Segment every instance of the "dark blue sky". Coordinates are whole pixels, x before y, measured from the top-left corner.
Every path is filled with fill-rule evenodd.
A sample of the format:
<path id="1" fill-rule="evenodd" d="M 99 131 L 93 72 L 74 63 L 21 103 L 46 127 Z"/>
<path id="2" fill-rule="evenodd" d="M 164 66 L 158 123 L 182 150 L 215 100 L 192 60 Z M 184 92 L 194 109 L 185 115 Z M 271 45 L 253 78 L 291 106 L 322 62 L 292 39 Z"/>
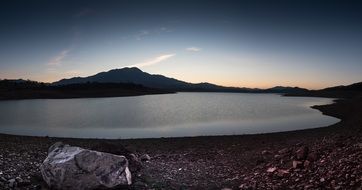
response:
<path id="1" fill-rule="evenodd" d="M 161 74 L 191 82 L 207 81 L 223 85 L 257 87 L 268 87 L 276 85 L 296 85 L 311 88 L 320 88 L 333 85 L 345 84 L 362 81 L 362 4 L 357 1 L 309 1 L 305 0 L 275 1 L 271 0 L 259 1 L 255 0 L 247 1 L 133 1 L 31 1 L 2 0 L 0 6 L 0 78 L 23 78 L 44 81 L 54 81 L 66 77 L 91 75 L 106 70 L 128 66 L 136 66 L 147 72 Z"/>

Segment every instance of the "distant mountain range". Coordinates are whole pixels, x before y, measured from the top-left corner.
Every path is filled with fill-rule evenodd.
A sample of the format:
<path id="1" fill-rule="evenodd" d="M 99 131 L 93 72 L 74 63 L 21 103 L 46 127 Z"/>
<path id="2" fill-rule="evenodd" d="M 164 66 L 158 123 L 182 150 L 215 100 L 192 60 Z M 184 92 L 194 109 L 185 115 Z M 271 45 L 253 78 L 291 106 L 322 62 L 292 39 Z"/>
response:
<path id="1" fill-rule="evenodd" d="M 216 92 L 239 92 L 262 93 L 301 93 L 309 90 L 301 88 L 295 87 L 285 87 L 279 86 L 267 89 L 247 88 L 229 87 L 221 86 L 209 83 L 191 83 L 167 77 L 160 75 L 150 74 L 139 69 L 134 67 L 131 68 L 127 68 L 117 69 L 111 70 L 107 72 L 102 72 L 91 76 L 85 77 L 76 77 L 68 79 L 63 79 L 51 84 L 56 86 L 63 85 L 88 83 L 128 83 L 139 84 L 149 88 L 162 89 L 174 91 Z"/>
<path id="2" fill-rule="evenodd" d="M 350 85 L 342 86 L 329 87 L 324 89 L 316 90 L 311 90 L 302 92 L 287 93 L 288 96 L 309 96 L 320 97 L 339 98 L 347 98 L 358 97 L 362 97 L 362 82 L 358 82 L 360 83 L 355 83 Z"/>
<path id="3" fill-rule="evenodd" d="M 250 88 L 227 87 L 208 83 L 191 83 L 159 75 L 155 75 L 144 72 L 137 68 L 131 68 L 115 69 L 107 72 L 103 72 L 87 77 L 76 77 L 68 79 L 63 79 L 53 83 L 45 83 L 21 79 L 13 80 L 0 80 L 0 100 L 13 99 L 55 98 L 74 98 L 97 97 L 108 97 L 131 96 L 151 94 L 159 94 L 179 92 L 229 92 L 252 93 L 280 93 L 289 96 L 306 96 L 325 97 L 346 98 L 359 96 L 362 97 L 362 82 L 344 86 L 339 86 L 331 87 L 319 90 L 312 90 L 296 87 L 290 87 L 278 86 L 266 89 Z"/>

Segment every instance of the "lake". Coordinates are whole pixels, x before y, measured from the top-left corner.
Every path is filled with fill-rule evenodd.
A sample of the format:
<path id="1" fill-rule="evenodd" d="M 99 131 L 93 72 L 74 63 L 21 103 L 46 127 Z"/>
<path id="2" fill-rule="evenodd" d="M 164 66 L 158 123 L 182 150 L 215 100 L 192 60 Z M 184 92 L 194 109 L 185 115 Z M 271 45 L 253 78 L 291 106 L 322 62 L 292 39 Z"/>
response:
<path id="1" fill-rule="evenodd" d="M 224 93 L 178 93 L 176 94 L 152 95 L 128 97 L 71 99 L 48 99 L 0 101 L 0 133 L 43 136 L 109 138 L 133 138 L 190 136 L 247 134 L 286 131 L 326 126 L 336 123 L 339 119 L 324 115 L 319 111 L 309 107 L 313 105 L 322 105 L 332 103 L 334 99 L 309 97 L 285 97 L 275 94 Z"/>

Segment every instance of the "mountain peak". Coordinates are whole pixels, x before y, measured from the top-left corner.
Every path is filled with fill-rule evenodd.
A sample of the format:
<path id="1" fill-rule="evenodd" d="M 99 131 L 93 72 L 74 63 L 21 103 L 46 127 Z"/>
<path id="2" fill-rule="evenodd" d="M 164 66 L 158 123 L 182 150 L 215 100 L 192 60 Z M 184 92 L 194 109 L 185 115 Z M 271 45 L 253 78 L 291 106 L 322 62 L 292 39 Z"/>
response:
<path id="1" fill-rule="evenodd" d="M 120 71 L 135 72 L 144 72 L 142 70 L 136 67 L 123 67 L 125 68 L 115 69 L 110 70 L 107 72 Z"/>
<path id="2" fill-rule="evenodd" d="M 125 67 L 121 69 L 122 71 L 122 69 L 125 70 L 137 71 L 144 72 L 142 70 L 137 67 Z"/>

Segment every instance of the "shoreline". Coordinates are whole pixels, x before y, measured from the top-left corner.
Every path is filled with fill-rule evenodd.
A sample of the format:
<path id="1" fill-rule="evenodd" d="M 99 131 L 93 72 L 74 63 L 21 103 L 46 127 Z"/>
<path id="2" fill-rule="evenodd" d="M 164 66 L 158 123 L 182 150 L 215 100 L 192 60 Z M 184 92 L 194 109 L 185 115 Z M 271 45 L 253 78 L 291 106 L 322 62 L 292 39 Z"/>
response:
<path id="1" fill-rule="evenodd" d="M 44 186 L 39 175 L 39 165 L 45 159 L 47 148 L 59 140 L 71 145 L 92 149 L 102 143 L 110 143 L 123 146 L 139 156 L 146 153 L 151 156 L 150 162 L 145 163 L 141 172 L 135 179 L 130 189 L 145 189 L 149 188 L 164 189 L 214 189 L 229 188 L 234 189 L 245 188 L 258 189 L 271 187 L 278 189 L 339 188 L 346 189 L 360 187 L 362 179 L 362 137 L 362 119 L 359 118 L 362 112 L 362 98 L 357 97 L 349 99 L 337 100 L 332 104 L 315 106 L 311 108 L 318 109 L 323 114 L 341 119 L 335 124 L 324 127 L 292 131 L 257 134 L 214 136 L 180 137 L 136 139 L 105 139 L 73 138 L 40 137 L 0 134 L 0 151 L 0 187 L 10 188 L 9 180 L 14 179 L 20 189 L 34 189 Z M 292 167 L 293 158 L 296 150 L 306 145 L 310 152 L 318 152 L 318 157 L 309 167 L 297 168 Z M 268 172 L 268 168 L 276 168 L 274 172 Z M 333 174 L 328 173 L 333 170 Z M 286 149 L 286 153 L 282 153 Z M 348 174 L 348 178 L 344 177 Z"/>

